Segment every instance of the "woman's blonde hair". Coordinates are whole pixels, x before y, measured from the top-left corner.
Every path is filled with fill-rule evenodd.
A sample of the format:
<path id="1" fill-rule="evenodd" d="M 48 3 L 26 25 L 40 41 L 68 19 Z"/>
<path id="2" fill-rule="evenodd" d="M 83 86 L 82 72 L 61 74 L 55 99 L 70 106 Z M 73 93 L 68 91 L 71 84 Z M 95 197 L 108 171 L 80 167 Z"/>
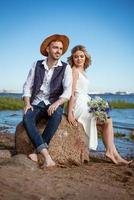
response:
<path id="1" fill-rule="evenodd" d="M 70 65 L 72 68 L 74 66 L 73 55 L 76 51 L 81 51 L 85 54 L 85 58 L 84 69 L 88 68 L 89 66 L 90 64 L 91 66 L 91 57 L 87 52 L 85 47 L 81 45 L 78 45 L 74 47 L 71 51 L 71 56 L 67 58 L 67 61 Z"/>

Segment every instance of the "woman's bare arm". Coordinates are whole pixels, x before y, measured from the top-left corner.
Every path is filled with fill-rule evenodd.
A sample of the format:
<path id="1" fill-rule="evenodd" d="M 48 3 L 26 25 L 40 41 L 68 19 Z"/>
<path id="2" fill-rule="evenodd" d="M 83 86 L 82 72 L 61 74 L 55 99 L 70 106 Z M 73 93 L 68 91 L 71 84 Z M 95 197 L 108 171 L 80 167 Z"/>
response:
<path id="1" fill-rule="evenodd" d="M 76 98 L 75 93 L 77 81 L 79 77 L 79 75 L 77 70 L 74 66 L 72 69 L 73 82 L 72 85 L 72 94 L 68 104 L 68 119 L 69 123 L 74 124 L 72 125 L 76 125 L 76 120 L 73 113 L 73 106 L 74 108 Z"/>

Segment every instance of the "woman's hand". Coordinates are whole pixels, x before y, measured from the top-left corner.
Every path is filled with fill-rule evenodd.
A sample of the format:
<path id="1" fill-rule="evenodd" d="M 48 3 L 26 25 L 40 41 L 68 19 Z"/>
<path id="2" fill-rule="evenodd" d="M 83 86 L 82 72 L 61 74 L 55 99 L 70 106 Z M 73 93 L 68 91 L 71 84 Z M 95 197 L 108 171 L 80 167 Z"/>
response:
<path id="1" fill-rule="evenodd" d="M 74 116 L 73 113 L 69 113 L 71 114 L 68 114 L 68 121 L 71 125 L 76 126 L 77 126 L 77 121 Z"/>

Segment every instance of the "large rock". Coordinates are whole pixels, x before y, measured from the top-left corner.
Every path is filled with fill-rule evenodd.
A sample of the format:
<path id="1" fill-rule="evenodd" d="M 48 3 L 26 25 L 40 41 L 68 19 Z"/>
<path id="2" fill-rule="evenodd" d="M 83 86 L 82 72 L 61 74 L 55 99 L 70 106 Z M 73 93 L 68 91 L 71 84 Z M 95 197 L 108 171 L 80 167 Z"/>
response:
<path id="1" fill-rule="evenodd" d="M 9 150 L 0 150 L 0 160 L 3 159 L 7 159 L 11 158 L 11 154 Z"/>
<path id="2" fill-rule="evenodd" d="M 76 127 L 70 125 L 67 120 L 65 116 L 64 115 L 58 129 L 52 139 L 49 145 L 49 152 L 52 157 L 56 163 L 63 164 L 63 165 L 72 164 L 79 165 L 85 162 L 85 161 L 88 162 L 89 160 L 89 154 L 87 146 L 88 140 L 87 136 L 86 136 L 84 131 L 82 125 L 80 124 Z M 26 154 L 32 153 L 34 149 L 32 144 L 26 133 L 26 131 L 24 127 L 22 122 L 17 126 L 15 134 L 15 144 L 17 153 Z M 40 133 L 42 133 L 46 125 L 46 121 L 42 120 L 38 125 L 38 130 L 39 128 Z"/>

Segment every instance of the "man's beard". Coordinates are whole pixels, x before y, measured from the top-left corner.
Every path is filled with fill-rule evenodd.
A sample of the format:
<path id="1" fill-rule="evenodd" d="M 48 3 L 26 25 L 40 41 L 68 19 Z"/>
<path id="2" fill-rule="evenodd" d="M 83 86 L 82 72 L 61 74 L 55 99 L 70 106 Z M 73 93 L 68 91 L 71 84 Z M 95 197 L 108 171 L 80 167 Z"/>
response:
<path id="1" fill-rule="evenodd" d="M 60 55 L 57 55 L 53 56 L 53 59 L 58 60 L 60 60 L 58 59 L 62 56 Z"/>

